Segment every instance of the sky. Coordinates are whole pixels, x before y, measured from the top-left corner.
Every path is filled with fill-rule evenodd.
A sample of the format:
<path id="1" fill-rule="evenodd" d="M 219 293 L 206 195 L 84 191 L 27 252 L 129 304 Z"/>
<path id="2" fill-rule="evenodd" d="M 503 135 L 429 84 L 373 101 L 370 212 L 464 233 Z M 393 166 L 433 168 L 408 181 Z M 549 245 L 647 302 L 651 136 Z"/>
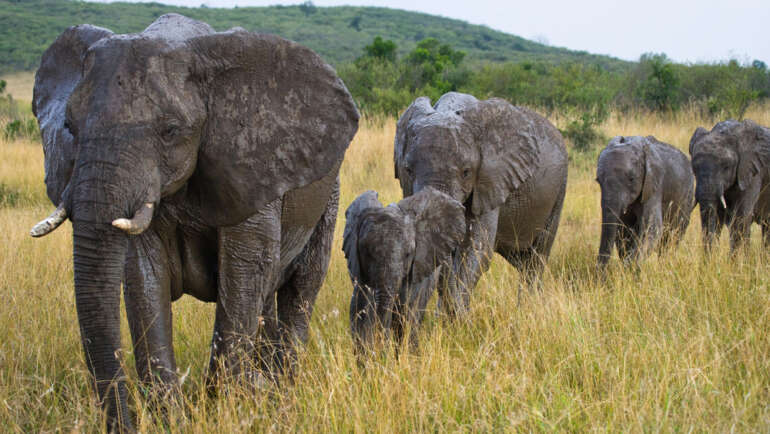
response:
<path id="1" fill-rule="evenodd" d="M 530 0 L 526 2 L 479 0 L 465 1 L 449 0 L 312 0 L 316 6 L 337 6 L 341 5 L 376 6 L 417 11 L 459 19 L 548 44 L 598 54 L 605 54 L 628 60 L 637 60 L 641 54 L 648 52 L 664 53 L 677 62 L 711 62 L 735 59 L 747 64 L 757 58 L 770 65 L 770 0 L 700 0 L 666 0 L 618 1 L 606 0 L 580 1 L 558 1 Z M 194 7 L 204 4 L 209 7 L 258 6 L 299 4 L 304 1 L 258 0 L 154 0 L 160 3 Z"/>

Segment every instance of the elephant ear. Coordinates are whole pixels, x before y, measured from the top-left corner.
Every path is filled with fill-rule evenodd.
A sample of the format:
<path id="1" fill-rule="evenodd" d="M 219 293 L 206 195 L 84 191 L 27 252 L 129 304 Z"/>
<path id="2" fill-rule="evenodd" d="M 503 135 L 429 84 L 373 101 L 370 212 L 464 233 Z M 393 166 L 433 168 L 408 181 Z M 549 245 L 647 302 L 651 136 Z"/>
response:
<path id="1" fill-rule="evenodd" d="M 63 193 L 69 181 L 74 165 L 76 151 L 74 138 L 66 123 L 66 106 L 72 92 L 81 80 L 84 56 L 89 47 L 99 40 L 112 35 L 111 31 L 89 25 L 72 26 L 64 31 L 43 54 L 40 65 L 36 73 L 33 93 L 32 110 L 39 122 L 45 157 L 45 166 L 47 194 L 52 202 L 57 205 L 61 202 Z"/>
<path id="2" fill-rule="evenodd" d="M 702 127 L 698 127 L 693 134 L 690 140 L 689 145 L 689 153 L 692 157 L 694 150 L 694 146 L 701 138 L 707 134 L 708 134 L 708 130 Z"/>
<path id="3" fill-rule="evenodd" d="M 462 204 L 443 193 L 430 187 L 426 187 L 416 194 L 408 197 L 399 202 L 398 207 L 411 218 L 415 226 L 415 252 L 412 270 L 412 282 L 418 283 L 430 276 L 437 267 L 448 260 L 455 249 L 460 246 L 466 233 L 465 210 Z"/>
<path id="4" fill-rule="evenodd" d="M 196 59 L 193 69 L 193 78 L 202 87 L 201 92 L 208 109 L 208 116 L 195 173 L 190 182 L 191 193 L 198 197 L 204 217 L 210 224 L 224 225 L 237 223 L 290 190 L 310 184 L 336 171 L 357 129 L 359 114 L 348 91 L 333 69 L 311 50 L 296 43 L 273 35 L 253 33 L 238 29 L 231 31 L 192 38 L 187 41 Z"/>
<path id="5" fill-rule="evenodd" d="M 361 280 L 361 270 L 358 251 L 358 242 L 360 226 L 366 212 L 371 210 L 383 208 L 379 201 L 377 192 L 370 190 L 357 197 L 347 209 L 345 214 L 346 218 L 346 223 L 343 235 L 343 250 L 347 260 L 349 275 L 355 287 Z"/>
<path id="6" fill-rule="evenodd" d="M 539 141 L 560 137 L 554 127 L 546 120 L 528 110 L 513 106 L 504 100 L 493 98 L 478 103 L 462 112 L 462 118 L 471 125 L 479 147 L 480 163 L 472 199 L 472 211 L 474 215 L 481 215 L 502 205 L 512 191 L 517 189 L 532 176 L 539 161 Z"/>
<path id="7" fill-rule="evenodd" d="M 767 171 L 770 167 L 770 130 L 761 126 L 750 120 L 745 120 L 740 127 L 740 132 L 737 136 L 738 144 L 738 162 L 737 177 L 738 185 L 741 190 L 746 190 L 754 177 L 763 171 Z"/>
<path id="8" fill-rule="evenodd" d="M 394 144 L 394 175 L 396 179 L 401 179 L 399 172 L 405 165 L 405 158 L 407 150 L 408 134 L 409 125 L 413 120 L 430 114 L 434 112 L 433 108 L 428 97 L 419 97 L 409 106 L 399 119 L 397 124 L 396 133 Z"/>
<path id="9" fill-rule="evenodd" d="M 663 178 L 663 162 L 658 152 L 655 148 L 655 138 L 649 137 L 644 140 L 642 147 L 645 163 L 645 169 L 644 178 L 641 195 L 641 202 L 645 204 L 656 192 L 660 190 Z"/>

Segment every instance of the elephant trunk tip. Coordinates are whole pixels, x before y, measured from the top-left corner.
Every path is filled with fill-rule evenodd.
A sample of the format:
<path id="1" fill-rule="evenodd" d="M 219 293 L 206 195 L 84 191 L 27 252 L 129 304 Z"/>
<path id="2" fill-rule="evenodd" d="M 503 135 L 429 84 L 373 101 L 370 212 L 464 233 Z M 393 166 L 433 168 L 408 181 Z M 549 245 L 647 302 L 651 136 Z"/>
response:
<path id="1" fill-rule="evenodd" d="M 154 204 L 152 203 L 145 203 L 134 215 L 131 219 L 120 218 L 113 221 L 112 225 L 117 228 L 122 230 L 127 233 L 133 235 L 138 235 L 145 231 L 149 226 L 152 220 Z"/>
<path id="2" fill-rule="evenodd" d="M 44 236 L 52 232 L 62 224 L 67 218 L 67 212 L 62 203 L 47 217 L 47 218 L 37 223 L 30 231 L 30 235 L 35 238 Z"/>

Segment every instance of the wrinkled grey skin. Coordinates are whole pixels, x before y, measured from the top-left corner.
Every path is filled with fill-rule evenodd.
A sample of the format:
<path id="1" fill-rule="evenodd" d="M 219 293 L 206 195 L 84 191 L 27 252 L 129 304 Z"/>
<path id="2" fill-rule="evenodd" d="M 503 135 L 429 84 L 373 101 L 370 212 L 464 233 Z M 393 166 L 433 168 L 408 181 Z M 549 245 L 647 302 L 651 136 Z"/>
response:
<path id="1" fill-rule="evenodd" d="M 433 187 L 463 204 L 466 209 L 466 233 L 462 245 L 454 252 L 451 267 L 442 267 L 442 280 L 439 284 L 442 308 L 451 316 L 467 311 L 471 293 L 482 273 L 488 269 L 491 256 L 496 251 L 522 272 L 529 284 L 537 280 L 549 255 L 559 222 L 567 181 L 567 154 L 560 132 L 544 118 L 525 108 L 515 107 L 500 99 L 480 101 L 469 95 L 451 92 L 443 95 L 432 108 L 427 97 L 418 98 L 404 113 L 398 122 L 394 149 L 395 171 L 405 197 L 417 193 L 427 187 Z"/>
<path id="2" fill-rule="evenodd" d="M 694 179 L 688 157 L 677 149 L 650 136 L 646 137 L 634 136 L 628 137 L 618 136 L 613 138 L 599 156 L 597 167 L 597 181 L 601 186 L 602 228 L 598 264 L 603 269 L 609 260 L 613 245 L 617 246 L 619 256 L 626 262 L 637 259 L 654 247 L 678 243 L 687 227 L 694 204 Z"/>
<path id="3" fill-rule="evenodd" d="M 718 238 L 723 225 L 728 225 L 730 232 L 730 241 L 731 251 L 735 251 L 744 241 L 749 239 L 751 222 L 761 224 L 765 246 L 770 246 L 770 166 L 770 130 L 749 120 L 741 122 L 729 120 L 717 123 L 710 132 L 700 126 L 694 133 L 691 139 L 689 149 L 692 160 L 692 167 L 697 180 L 695 197 L 700 209 L 703 238 L 706 251 L 709 251 L 714 240 Z"/>
<path id="4" fill-rule="evenodd" d="M 186 294 L 217 304 L 209 376 L 212 382 L 221 376 L 253 377 L 255 364 L 277 369 L 291 353 L 293 341 L 304 341 L 314 301 L 327 270 L 338 202 L 338 171 L 346 149 L 357 129 L 358 113 L 350 95 L 333 70 L 309 49 L 278 37 L 239 30 L 217 33 L 206 24 L 173 14 L 162 16 L 140 34 L 120 35 L 89 25 L 70 27 L 45 51 L 36 77 L 33 108 L 41 127 L 45 153 L 46 183 L 51 201 L 65 210 L 73 225 L 74 271 L 77 311 L 86 359 L 112 429 L 131 430 L 122 369 L 116 355 L 120 348 L 119 293 L 122 284 L 139 377 L 163 393 L 177 390 L 177 370 L 172 345 L 171 302 Z M 150 226 L 134 236 L 116 227 L 115 221 L 139 214 Z"/>
<path id="5" fill-rule="evenodd" d="M 427 188 L 395 204 L 383 207 L 377 198 L 377 193 L 370 190 L 360 195 L 347 209 L 343 246 L 353 287 L 350 309 L 351 332 L 357 354 L 363 354 L 377 336 L 388 337 L 391 331 L 397 343 L 403 338 L 407 327 L 412 330 L 410 344 L 417 346 L 416 329 L 422 320 L 426 306 L 437 283 L 439 267 L 451 258 L 451 254 L 461 243 L 465 234 L 464 207 L 459 202 L 432 188 Z"/>

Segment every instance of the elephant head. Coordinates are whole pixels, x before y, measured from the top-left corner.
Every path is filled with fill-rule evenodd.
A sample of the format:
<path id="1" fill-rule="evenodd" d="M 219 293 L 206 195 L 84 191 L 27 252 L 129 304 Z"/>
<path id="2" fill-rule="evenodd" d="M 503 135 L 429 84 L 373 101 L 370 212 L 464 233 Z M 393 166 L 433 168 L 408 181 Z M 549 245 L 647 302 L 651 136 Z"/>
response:
<path id="1" fill-rule="evenodd" d="M 438 268 L 461 242 L 465 232 L 464 206 L 433 188 L 426 188 L 419 193 L 383 208 L 374 191 L 368 191 L 359 196 L 347 209 L 343 248 L 348 264 L 349 273 L 354 287 L 350 308 L 351 331 L 357 351 L 371 343 L 377 334 L 387 335 L 392 326 L 394 312 L 397 304 L 407 309 L 420 309 L 418 300 L 427 300 L 435 283 Z M 407 312 L 399 311 L 397 315 L 407 315 Z M 405 318 L 397 318 L 401 323 Z"/>
<path id="2" fill-rule="evenodd" d="M 599 156 L 597 166 L 597 180 L 601 188 L 602 228 L 598 262 L 601 267 L 607 264 L 616 236 L 618 227 L 621 223 L 621 218 L 635 202 L 643 206 L 661 186 L 663 170 L 663 161 L 651 145 L 656 140 L 653 136 L 647 137 L 634 136 L 630 137 L 617 136 L 613 138 Z"/>
<path id="3" fill-rule="evenodd" d="M 538 140 L 532 132 L 541 132 L 555 140 L 559 140 L 557 131 L 538 121 L 528 110 L 514 106 L 501 99 L 478 100 L 472 96 L 458 93 L 449 93 L 442 96 L 432 108 L 427 97 L 418 98 L 404 113 L 398 121 L 394 151 L 395 174 L 406 197 L 428 186 L 433 187 L 465 205 L 475 217 L 497 208 L 506 201 L 510 193 L 531 177 L 538 160 Z"/>
<path id="4" fill-rule="evenodd" d="M 33 237 L 47 234 L 68 217 L 73 223 L 74 269 L 77 308 L 86 359 L 111 420 L 125 412 L 125 390 L 119 381 L 117 393 L 107 393 L 111 381 L 123 376 L 114 354 L 120 347 L 119 316 L 119 290 L 129 238 L 150 228 L 162 203 L 182 203 L 205 224 L 214 227 L 236 224 L 290 189 L 314 182 L 339 164 L 357 127 L 358 113 L 349 93 L 331 68 L 309 49 L 275 36 L 247 32 L 239 28 L 216 34 L 209 25 L 174 14 L 162 16 L 140 34 L 113 35 L 110 31 L 86 25 L 68 28 L 44 53 L 35 80 L 33 110 L 40 123 L 44 146 L 47 191 L 58 210 L 32 230 Z"/>
<path id="5" fill-rule="evenodd" d="M 752 191 L 755 197 L 759 192 L 756 183 L 761 182 L 762 174 L 770 168 L 770 130 L 748 120 L 741 122 L 730 120 L 717 123 L 710 132 L 701 127 L 697 128 L 690 141 L 689 150 L 692 160 L 692 166 L 696 179 L 695 197 L 700 209 L 704 244 L 708 250 L 730 215 L 729 209 L 744 200 L 756 201 L 756 197 L 749 198 L 747 192 Z"/>

